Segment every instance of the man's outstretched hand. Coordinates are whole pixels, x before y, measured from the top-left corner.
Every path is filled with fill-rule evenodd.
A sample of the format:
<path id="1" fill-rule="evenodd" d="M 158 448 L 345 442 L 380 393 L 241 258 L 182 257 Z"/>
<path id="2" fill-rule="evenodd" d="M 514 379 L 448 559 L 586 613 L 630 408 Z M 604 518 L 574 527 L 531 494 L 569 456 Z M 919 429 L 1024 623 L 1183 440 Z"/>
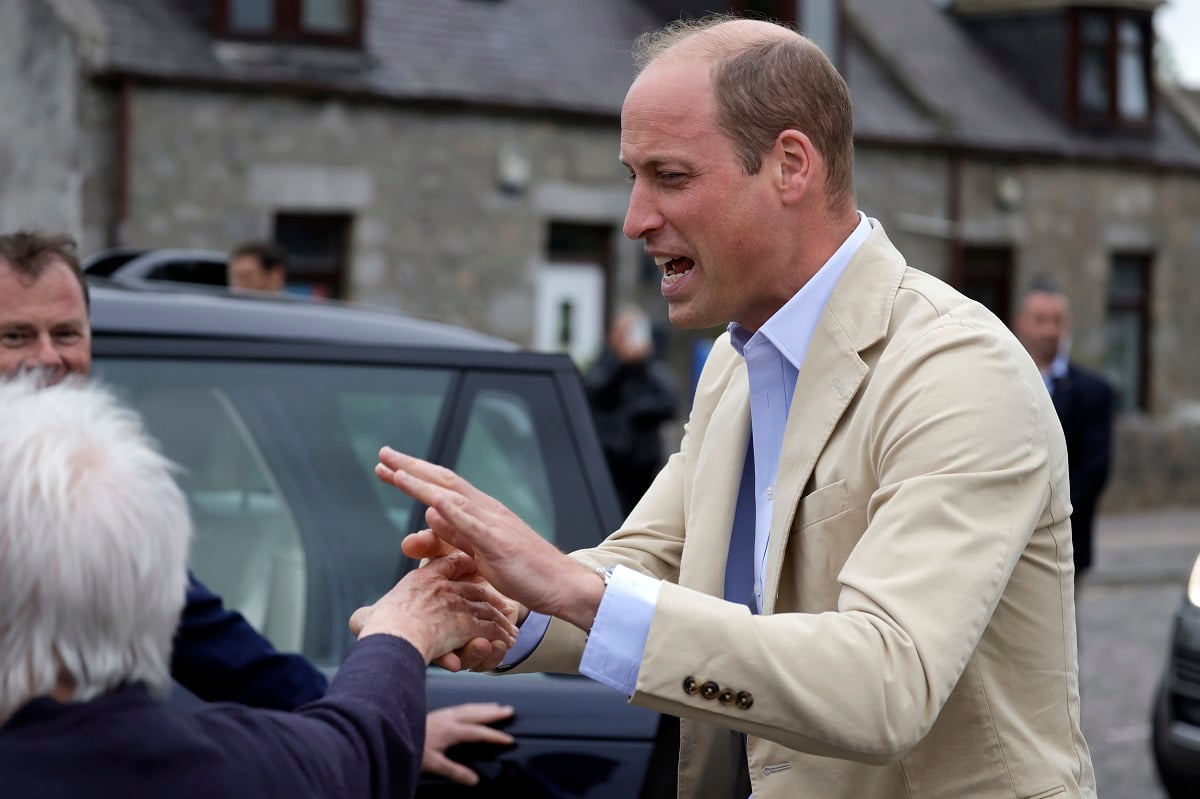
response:
<path id="1" fill-rule="evenodd" d="M 425 517 L 430 529 L 409 535 L 402 545 L 407 555 L 424 558 L 450 557 L 457 550 L 474 559 L 480 575 L 503 594 L 531 610 L 558 617 L 586 630 L 591 628 L 605 585 L 591 570 L 567 557 L 500 502 L 479 490 L 451 470 L 386 448 L 381 449 L 375 472 L 380 479 L 391 484 L 428 507 Z"/>

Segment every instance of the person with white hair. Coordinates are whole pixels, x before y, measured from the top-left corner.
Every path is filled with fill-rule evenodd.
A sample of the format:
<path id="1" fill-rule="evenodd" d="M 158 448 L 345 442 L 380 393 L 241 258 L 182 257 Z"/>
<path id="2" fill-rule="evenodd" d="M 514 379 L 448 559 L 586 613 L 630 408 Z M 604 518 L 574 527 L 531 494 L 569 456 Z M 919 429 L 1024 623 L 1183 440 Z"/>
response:
<path id="1" fill-rule="evenodd" d="M 425 667 L 476 636 L 510 645 L 516 630 L 480 584 L 468 557 L 411 572 L 380 600 L 353 615 L 358 636 L 324 697 L 290 713 L 223 703 L 184 707 L 162 701 L 170 680 L 171 643 L 185 599 L 191 526 L 184 496 L 172 478 L 173 465 L 157 450 L 136 413 L 121 405 L 107 388 L 73 376 L 48 387 L 33 373 L 0 380 L 0 522 L 0 780 L 5 796 L 331 797 L 389 797 L 413 795 L 420 767 L 425 725 Z"/>

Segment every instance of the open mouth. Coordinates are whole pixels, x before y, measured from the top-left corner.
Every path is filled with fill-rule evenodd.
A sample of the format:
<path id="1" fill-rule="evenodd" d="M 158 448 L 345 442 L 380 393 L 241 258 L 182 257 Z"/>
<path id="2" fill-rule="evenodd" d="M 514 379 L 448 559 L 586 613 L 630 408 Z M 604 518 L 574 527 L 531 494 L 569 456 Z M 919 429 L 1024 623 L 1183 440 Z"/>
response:
<path id="1" fill-rule="evenodd" d="M 657 265 L 664 270 L 663 282 L 669 285 L 680 278 L 694 266 L 694 262 L 690 259 L 685 257 L 673 257 L 659 256 L 654 259 Z"/>

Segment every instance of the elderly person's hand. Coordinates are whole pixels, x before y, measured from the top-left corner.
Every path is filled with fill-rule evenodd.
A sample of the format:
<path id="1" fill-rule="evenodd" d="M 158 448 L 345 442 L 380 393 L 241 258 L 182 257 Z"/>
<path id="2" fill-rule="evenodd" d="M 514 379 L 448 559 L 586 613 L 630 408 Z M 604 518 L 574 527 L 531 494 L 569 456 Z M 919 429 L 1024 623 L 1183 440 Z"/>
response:
<path id="1" fill-rule="evenodd" d="M 427 663 L 460 649 L 475 638 L 487 641 L 493 650 L 506 651 L 515 640 L 516 628 L 508 616 L 509 604 L 479 579 L 475 562 L 462 552 L 434 559 L 426 567 L 409 572 L 386 594 L 371 606 L 359 608 L 350 618 L 350 629 L 359 638 L 374 634 L 391 634 L 406 639 L 423 655 Z"/>
<path id="2" fill-rule="evenodd" d="M 488 725 L 511 717 L 515 711 L 512 706 L 495 703 L 466 703 L 437 709 L 427 713 L 425 742 L 422 760 L 422 770 L 427 773 L 438 775 L 464 785 L 478 785 L 479 776 L 467 766 L 450 759 L 446 752 L 453 747 L 465 743 L 484 743 L 498 745 L 508 745 L 514 742 L 513 737 L 505 732 Z"/>

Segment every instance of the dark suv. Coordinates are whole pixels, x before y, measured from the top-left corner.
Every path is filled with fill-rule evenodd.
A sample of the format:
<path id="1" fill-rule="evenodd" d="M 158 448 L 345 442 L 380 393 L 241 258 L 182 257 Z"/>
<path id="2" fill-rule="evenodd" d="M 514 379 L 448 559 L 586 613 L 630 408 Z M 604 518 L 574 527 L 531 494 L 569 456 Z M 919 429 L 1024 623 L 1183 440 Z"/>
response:
<path id="1" fill-rule="evenodd" d="M 521 351 L 515 345 L 463 329 L 345 306 L 166 291 L 137 291 L 96 282 L 91 286 L 95 376 L 116 387 L 141 414 L 169 457 L 184 467 L 179 476 L 196 525 L 191 566 L 199 577 L 282 649 L 300 652 L 331 673 L 351 641 L 346 622 L 354 609 L 377 598 L 415 565 L 399 551 L 402 535 L 423 526 L 423 508 L 373 477 L 377 451 L 384 444 L 447 465 L 510 506 L 545 537 L 566 551 L 596 543 L 620 522 L 617 499 L 598 443 L 577 370 L 566 355 Z M 629 797 L 673 796 L 674 754 L 670 723 L 586 678 L 560 675 L 487 676 L 430 669 L 430 707 L 488 699 L 514 705 L 517 714 L 507 729 L 518 741 L 512 748 L 483 747 L 450 753 L 479 771 L 484 784 L 474 790 L 430 777 L 418 796 Z"/>

